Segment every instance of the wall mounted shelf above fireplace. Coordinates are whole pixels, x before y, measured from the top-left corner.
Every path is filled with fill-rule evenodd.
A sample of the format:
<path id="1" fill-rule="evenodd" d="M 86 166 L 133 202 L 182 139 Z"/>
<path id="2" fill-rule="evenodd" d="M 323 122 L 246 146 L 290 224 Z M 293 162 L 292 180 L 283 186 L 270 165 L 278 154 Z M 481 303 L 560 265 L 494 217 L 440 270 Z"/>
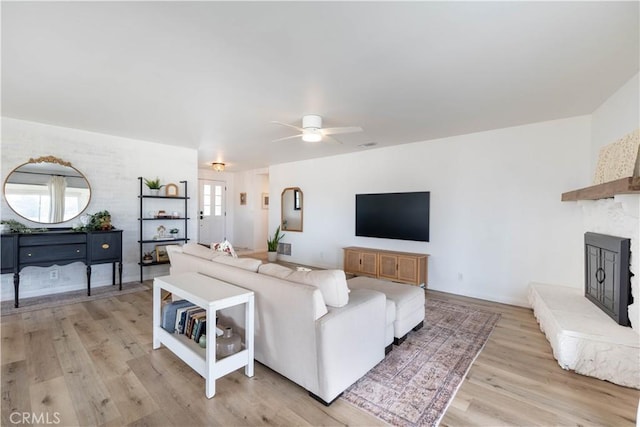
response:
<path id="1" fill-rule="evenodd" d="M 561 201 L 595 200 L 614 197 L 615 195 L 622 194 L 640 194 L 640 177 L 628 177 L 613 181 L 568 192 L 562 194 Z"/>

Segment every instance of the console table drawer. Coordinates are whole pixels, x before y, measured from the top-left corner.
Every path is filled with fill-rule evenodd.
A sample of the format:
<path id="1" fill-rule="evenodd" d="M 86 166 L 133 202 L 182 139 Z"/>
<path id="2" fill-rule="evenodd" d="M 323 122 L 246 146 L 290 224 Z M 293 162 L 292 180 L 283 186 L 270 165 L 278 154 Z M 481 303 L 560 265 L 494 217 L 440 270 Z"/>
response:
<path id="1" fill-rule="evenodd" d="M 121 256 L 122 236 L 122 232 L 111 232 L 109 233 L 93 233 L 89 239 L 89 249 L 91 257 L 90 258 L 93 263 L 104 261 L 115 261 L 120 260 Z"/>
<path id="2" fill-rule="evenodd" d="M 84 260 L 86 257 L 86 244 L 72 244 L 70 245 L 54 245 L 42 246 L 24 247 L 20 248 L 20 264 L 28 264 L 44 262 L 67 261 L 77 259 Z"/>
<path id="3" fill-rule="evenodd" d="M 86 243 L 86 233 L 38 233 L 33 235 L 24 235 L 20 236 L 20 246 L 31 246 L 50 245 L 74 243 Z"/>

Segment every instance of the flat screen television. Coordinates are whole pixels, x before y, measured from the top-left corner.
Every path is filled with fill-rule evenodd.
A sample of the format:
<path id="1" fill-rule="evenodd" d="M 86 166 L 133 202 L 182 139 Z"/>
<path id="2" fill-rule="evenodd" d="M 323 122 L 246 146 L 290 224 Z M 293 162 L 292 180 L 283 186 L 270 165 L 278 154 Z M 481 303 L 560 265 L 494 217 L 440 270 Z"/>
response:
<path id="1" fill-rule="evenodd" d="M 370 194 L 356 194 L 356 236 L 396 239 L 429 242 L 429 226 L 430 192 L 424 191 L 422 192 L 386 193 Z"/>

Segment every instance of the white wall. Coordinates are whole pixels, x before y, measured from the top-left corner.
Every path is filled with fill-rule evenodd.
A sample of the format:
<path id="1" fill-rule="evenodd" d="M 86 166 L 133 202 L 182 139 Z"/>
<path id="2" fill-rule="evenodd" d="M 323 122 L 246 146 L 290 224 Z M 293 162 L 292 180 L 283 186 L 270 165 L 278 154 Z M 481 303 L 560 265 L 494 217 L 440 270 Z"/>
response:
<path id="1" fill-rule="evenodd" d="M 600 148 L 605 145 L 612 143 L 629 133 L 640 127 L 640 74 L 637 74 L 614 93 L 599 107 L 592 113 L 591 140 L 591 170 L 593 175 L 597 162 Z M 583 186 L 591 185 L 591 180 Z"/>
<path id="2" fill-rule="evenodd" d="M 369 150 L 358 153 L 271 166 L 270 171 L 270 193 L 279 194 L 284 187 L 299 186 L 304 194 L 304 229 L 303 233 L 287 232 L 284 241 L 292 244 L 291 261 L 326 267 L 342 267 L 342 248 L 351 245 L 415 252 L 429 253 L 429 288 L 437 290 L 526 306 L 526 286 L 531 281 L 561 283 L 578 287 L 582 285 L 582 234 L 581 213 L 576 204 L 560 202 L 561 193 L 582 187 L 589 181 L 590 139 L 590 116 L 572 118 L 392 147 Z M 430 243 L 355 237 L 354 210 L 356 192 L 431 191 Z M 269 220 L 271 233 L 279 223 L 280 200 L 273 197 Z"/>
<path id="3" fill-rule="evenodd" d="M 262 194 L 269 192 L 269 178 L 267 169 L 256 169 L 235 174 L 235 186 L 234 193 L 230 196 L 233 200 L 234 210 L 234 239 L 230 240 L 235 247 L 251 249 L 255 251 L 266 251 L 268 210 L 262 208 Z M 240 195 L 241 191 L 247 194 L 247 200 L 245 205 L 240 205 Z"/>
<path id="4" fill-rule="evenodd" d="M 138 233 L 139 187 L 137 177 L 160 178 L 161 183 L 177 182 L 187 180 L 190 191 L 197 189 L 197 150 L 117 137 L 2 117 L 1 165 L 2 182 L 15 167 L 34 157 L 52 155 L 69 162 L 86 176 L 91 186 L 91 200 L 85 213 L 93 213 L 107 209 L 111 213 L 113 226 L 123 230 L 123 282 L 139 281 L 138 254 Z M 65 266 L 44 268 L 30 267 L 23 270 L 21 275 L 20 298 L 25 297 L 86 288 L 85 266 L 79 262 Z M 93 266 L 92 271 L 92 287 L 111 284 L 111 264 Z M 1 207 L 1 219 L 15 219 L 34 228 L 42 225 L 27 221 L 15 214 L 7 205 L 3 195 Z M 12 299 L 14 295 L 11 274 L 1 276 L 1 300 Z M 189 205 L 190 225 L 189 235 L 194 237 L 197 224 L 196 215 L 196 201 Z M 168 273 L 166 265 L 145 268 L 145 278 Z M 49 281 L 49 270 L 59 268 L 59 280 Z M 69 222 L 55 225 L 55 227 L 71 227 L 77 223 L 77 219 Z M 167 206 L 167 211 L 173 211 L 174 207 Z"/>

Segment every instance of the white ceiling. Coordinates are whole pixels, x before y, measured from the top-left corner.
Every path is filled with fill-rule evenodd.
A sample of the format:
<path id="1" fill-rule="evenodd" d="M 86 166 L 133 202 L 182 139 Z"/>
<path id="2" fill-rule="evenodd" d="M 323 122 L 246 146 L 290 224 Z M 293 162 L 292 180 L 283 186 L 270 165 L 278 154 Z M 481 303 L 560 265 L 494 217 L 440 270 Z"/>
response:
<path id="1" fill-rule="evenodd" d="M 590 113 L 639 70 L 639 2 L 625 2 L 27 2 L 2 2 L 2 114 L 6 116 L 160 143 L 198 148 L 201 168 L 214 161 L 226 161 L 230 172 L 258 168 L 272 164 L 363 150 L 358 144 L 375 142 L 381 147 Z M 273 120 L 298 125 L 303 114 L 323 115 L 325 126 L 362 126 L 366 132 L 342 136 L 343 145 L 270 140 L 294 134 L 295 130 L 269 123 Z"/>

